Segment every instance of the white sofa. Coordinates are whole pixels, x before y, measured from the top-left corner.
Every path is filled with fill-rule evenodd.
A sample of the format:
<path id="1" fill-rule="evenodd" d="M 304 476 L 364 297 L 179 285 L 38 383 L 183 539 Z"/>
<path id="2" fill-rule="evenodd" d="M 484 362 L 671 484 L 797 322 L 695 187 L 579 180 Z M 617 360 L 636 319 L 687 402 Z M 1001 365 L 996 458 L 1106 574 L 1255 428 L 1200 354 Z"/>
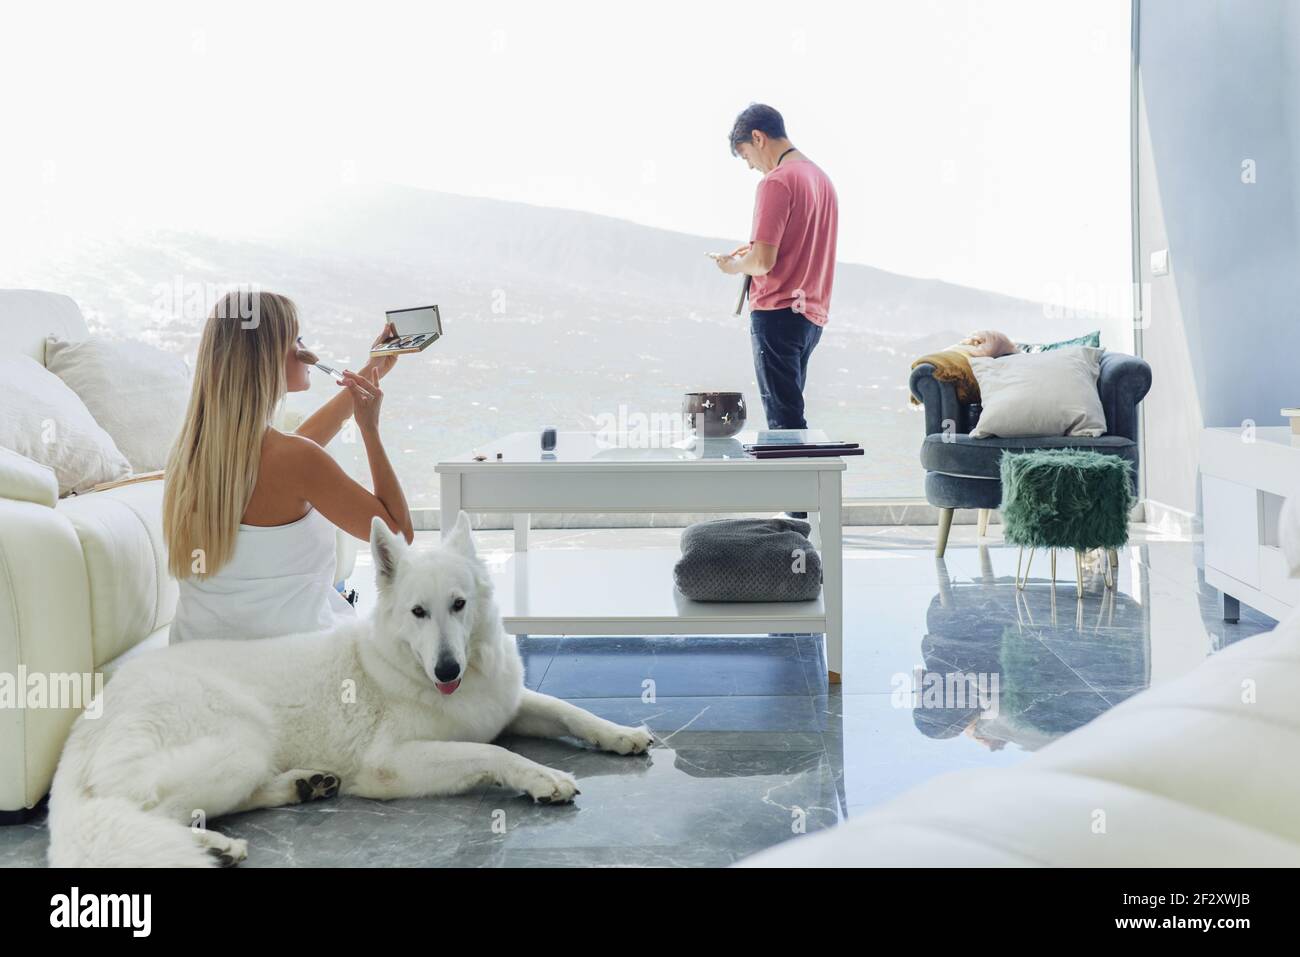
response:
<path id="1" fill-rule="evenodd" d="M 1300 703 L 1300 615 L 1293 615 L 1270 633 L 1243 640 L 1206 660 L 1187 676 L 1135 696 L 1012 768 L 964 771 L 940 776 L 841 826 L 786 842 L 744 860 L 743 867 L 1171 866 L 1300 866 Z"/>
<path id="2" fill-rule="evenodd" d="M 165 643 L 177 600 L 177 584 L 168 576 L 161 517 L 163 482 L 153 481 L 59 499 L 53 472 L 8 450 L 0 450 L 0 675 L 109 673 L 124 656 Z M 63 743 L 78 711 L 52 708 L 0 708 L 0 822 L 20 820 L 47 792 Z M 0 354 L 19 352 L 45 363 L 45 340 L 51 334 L 70 340 L 84 339 L 89 332 L 76 302 L 64 295 L 28 290 L 0 290 Z M 337 580 L 351 575 L 355 547 L 340 533 Z"/>
<path id="3" fill-rule="evenodd" d="M 53 472 L 13 454 L 0 458 L 0 673 L 80 674 L 101 671 L 122 654 L 143 643 L 164 645 L 178 590 L 167 574 L 161 527 L 162 482 L 148 482 L 59 500 Z M 0 708 L 0 813 L 8 817 L 34 806 L 46 793 L 65 737 L 78 712 L 72 709 Z M 45 363 L 45 339 L 52 334 L 72 341 L 87 337 L 87 328 L 75 301 L 65 296 L 26 290 L 0 290 L 0 352 L 23 353 Z"/>

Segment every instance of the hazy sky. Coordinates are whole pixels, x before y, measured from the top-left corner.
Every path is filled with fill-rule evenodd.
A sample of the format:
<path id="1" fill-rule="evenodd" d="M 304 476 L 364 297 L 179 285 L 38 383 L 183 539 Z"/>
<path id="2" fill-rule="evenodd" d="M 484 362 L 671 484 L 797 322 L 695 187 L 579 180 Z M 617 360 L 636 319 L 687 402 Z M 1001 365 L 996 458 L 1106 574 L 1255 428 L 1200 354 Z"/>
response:
<path id="1" fill-rule="evenodd" d="M 31 248 L 34 233 L 64 233 L 91 222 L 166 219 L 177 225 L 237 232 L 241 209 L 274 210 L 286 197 L 353 182 L 384 182 L 588 210 L 682 231 L 746 239 L 756 175 L 728 154 L 725 138 L 736 112 L 751 100 L 770 102 L 784 112 L 793 141 L 832 175 L 841 200 L 840 258 L 1039 299 L 1075 301 L 1095 295 L 1097 282 L 1125 289 L 1129 274 L 1129 3 L 1125 0 L 1027 0 L 904 2 L 591 3 L 554 1 L 528 3 L 40 3 L 0 11 L 0 252 Z"/>

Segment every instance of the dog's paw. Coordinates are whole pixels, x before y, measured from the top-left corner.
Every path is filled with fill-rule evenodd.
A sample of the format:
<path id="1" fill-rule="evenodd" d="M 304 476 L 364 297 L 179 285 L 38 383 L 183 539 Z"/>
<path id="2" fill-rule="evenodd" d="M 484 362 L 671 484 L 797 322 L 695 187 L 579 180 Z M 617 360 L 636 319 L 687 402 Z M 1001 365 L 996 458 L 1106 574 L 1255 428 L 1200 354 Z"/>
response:
<path id="1" fill-rule="evenodd" d="M 208 853 L 214 857 L 220 867 L 234 867 L 246 860 L 248 855 L 247 841 L 240 839 L 230 838 L 216 832 L 204 831 L 198 839 Z"/>
<path id="2" fill-rule="evenodd" d="M 239 856 L 214 847 L 210 847 L 206 849 L 208 853 L 217 860 L 219 866 L 223 868 L 230 868 L 238 866 L 247 856 L 246 848 Z"/>
<path id="3" fill-rule="evenodd" d="M 654 743 L 654 734 L 644 727 L 638 728 L 615 726 L 609 731 L 601 735 L 598 745 L 602 750 L 610 751 L 622 755 L 634 755 L 646 753 Z"/>
<path id="4" fill-rule="evenodd" d="M 340 784 L 338 776 L 329 772 L 304 770 L 298 773 L 302 776 L 296 777 L 295 786 L 299 801 L 303 803 L 331 798 L 337 795 Z"/>
<path id="5" fill-rule="evenodd" d="M 572 801 L 576 795 L 581 793 L 573 776 L 565 772 L 539 765 L 524 769 L 516 785 L 532 797 L 536 803 L 567 803 Z"/>

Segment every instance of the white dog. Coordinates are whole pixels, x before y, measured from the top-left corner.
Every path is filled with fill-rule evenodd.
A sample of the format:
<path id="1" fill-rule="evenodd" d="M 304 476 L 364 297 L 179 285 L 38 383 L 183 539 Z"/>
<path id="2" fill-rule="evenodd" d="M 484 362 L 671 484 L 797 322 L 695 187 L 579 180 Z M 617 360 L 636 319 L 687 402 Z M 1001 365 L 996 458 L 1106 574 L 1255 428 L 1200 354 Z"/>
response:
<path id="1" fill-rule="evenodd" d="M 76 722 L 53 780 L 49 810 L 50 860 L 54 866 L 211 866 L 236 864 L 247 856 L 246 843 L 205 829 L 205 822 L 225 814 L 349 794 L 378 799 L 459 794 L 485 783 L 523 791 L 539 802 L 569 802 L 580 792 L 573 777 L 490 743 L 504 732 L 532 736 L 572 736 L 618 754 L 643 754 L 654 741 L 649 731 L 616 725 L 558 699 L 524 689 L 522 662 L 513 639 L 502 629 L 486 569 L 477 557 L 465 514 L 441 546 L 416 553 L 376 518 L 370 535 L 379 597 L 374 615 L 326 633 L 247 641 L 194 641 L 151 652 L 123 665 L 106 685 L 102 718 Z"/>

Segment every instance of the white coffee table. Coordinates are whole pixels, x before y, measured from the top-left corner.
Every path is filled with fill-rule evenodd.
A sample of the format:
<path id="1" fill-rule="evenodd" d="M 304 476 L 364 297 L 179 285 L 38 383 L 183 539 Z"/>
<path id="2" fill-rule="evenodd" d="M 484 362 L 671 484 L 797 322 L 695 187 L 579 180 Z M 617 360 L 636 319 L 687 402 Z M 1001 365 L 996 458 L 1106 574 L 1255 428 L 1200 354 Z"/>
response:
<path id="1" fill-rule="evenodd" d="M 842 665 L 842 589 L 841 474 L 847 466 L 840 457 L 756 460 L 743 454 L 742 442 L 827 441 L 819 430 L 744 432 L 734 438 L 679 442 L 676 447 L 644 447 L 654 442 L 645 437 L 562 431 L 553 454 L 542 452 L 539 432 L 515 433 L 439 463 L 442 534 L 452 529 L 458 512 L 503 512 L 515 515 L 515 553 L 490 564 L 505 626 L 509 633 L 583 635 L 824 633 L 830 680 L 838 682 Z M 526 550 L 530 513 L 689 512 L 773 512 L 807 510 L 822 560 L 823 595 L 812 602 L 706 603 L 687 600 L 674 587 L 671 568 L 680 556 L 678 548 Z"/>

